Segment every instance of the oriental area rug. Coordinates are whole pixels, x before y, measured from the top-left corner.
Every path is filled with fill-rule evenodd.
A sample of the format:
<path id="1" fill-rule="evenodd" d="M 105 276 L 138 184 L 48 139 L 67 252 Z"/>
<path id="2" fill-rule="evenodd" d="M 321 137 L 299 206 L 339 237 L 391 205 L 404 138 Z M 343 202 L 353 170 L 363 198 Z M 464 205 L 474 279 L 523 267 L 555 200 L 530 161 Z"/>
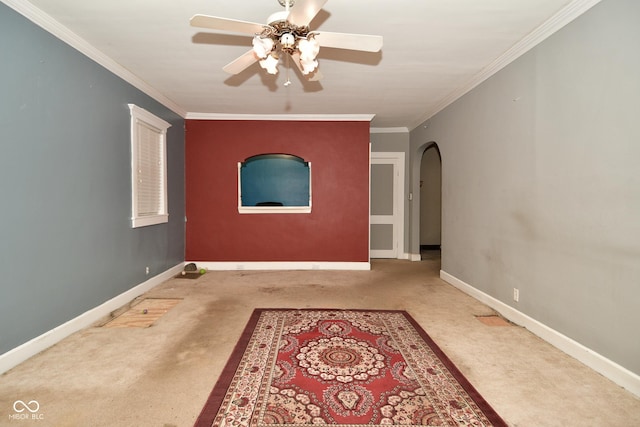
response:
<path id="1" fill-rule="evenodd" d="M 195 426 L 238 427 L 287 427 L 323 424 L 340 426 L 389 425 L 416 426 L 507 426 L 503 421 L 408 313 L 403 311 L 306 309 L 301 310 L 279 309 L 256 309 L 196 422 Z"/>

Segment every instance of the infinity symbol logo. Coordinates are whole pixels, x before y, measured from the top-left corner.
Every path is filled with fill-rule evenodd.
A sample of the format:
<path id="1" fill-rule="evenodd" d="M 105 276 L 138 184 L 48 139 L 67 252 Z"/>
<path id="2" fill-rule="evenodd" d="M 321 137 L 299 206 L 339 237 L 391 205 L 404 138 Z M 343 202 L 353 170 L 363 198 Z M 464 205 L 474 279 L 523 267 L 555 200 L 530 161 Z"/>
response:
<path id="1" fill-rule="evenodd" d="M 25 409 L 32 413 L 36 413 L 39 409 L 39 404 L 36 400 L 32 400 L 27 403 L 21 400 L 18 400 L 14 402 L 13 407 L 14 411 L 20 413 L 24 411 Z"/>

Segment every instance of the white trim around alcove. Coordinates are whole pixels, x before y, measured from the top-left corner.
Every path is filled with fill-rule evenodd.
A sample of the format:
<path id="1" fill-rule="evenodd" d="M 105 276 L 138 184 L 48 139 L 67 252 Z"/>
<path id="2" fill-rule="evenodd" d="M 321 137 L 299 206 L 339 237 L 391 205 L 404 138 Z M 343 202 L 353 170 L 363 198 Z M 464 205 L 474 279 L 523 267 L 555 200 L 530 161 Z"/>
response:
<path id="1" fill-rule="evenodd" d="M 525 328 L 534 334 L 565 353 L 574 358 L 640 398 L 640 376 L 555 330 L 508 305 L 479 290 L 441 269 L 440 274 L 441 279 L 474 298 L 494 309 L 507 319 Z"/>

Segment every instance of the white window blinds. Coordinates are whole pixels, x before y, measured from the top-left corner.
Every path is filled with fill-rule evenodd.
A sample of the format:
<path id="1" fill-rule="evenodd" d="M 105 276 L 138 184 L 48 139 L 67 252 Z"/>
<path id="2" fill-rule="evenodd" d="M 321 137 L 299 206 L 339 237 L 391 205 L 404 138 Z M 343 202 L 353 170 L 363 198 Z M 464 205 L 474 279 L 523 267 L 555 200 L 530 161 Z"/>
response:
<path id="1" fill-rule="evenodd" d="M 156 224 L 168 221 L 166 169 L 166 130 L 170 125 L 152 114 L 130 103 L 131 114 L 132 158 L 132 226 L 137 227 Z"/>

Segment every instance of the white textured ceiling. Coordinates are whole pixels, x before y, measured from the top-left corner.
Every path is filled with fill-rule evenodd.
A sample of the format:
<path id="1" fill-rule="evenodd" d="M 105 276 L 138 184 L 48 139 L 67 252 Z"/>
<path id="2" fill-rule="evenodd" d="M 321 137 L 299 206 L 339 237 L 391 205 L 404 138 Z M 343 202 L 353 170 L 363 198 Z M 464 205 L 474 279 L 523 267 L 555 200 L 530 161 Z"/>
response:
<path id="1" fill-rule="evenodd" d="M 310 26 L 312 30 L 382 35 L 385 41 L 380 53 L 365 53 L 338 49 L 322 48 L 318 57 L 323 78 L 320 82 L 308 82 L 294 69 L 290 70 L 292 85 L 285 87 L 286 71 L 282 68 L 277 76 L 268 75 L 256 63 L 236 77 L 226 74 L 222 67 L 251 48 L 251 37 L 217 33 L 191 27 L 188 21 L 193 14 L 205 14 L 263 23 L 269 15 L 282 9 L 277 0 L 29 0 L 2 0 L 11 6 L 16 4 L 38 9 L 95 49 L 125 68 L 189 118 L 203 113 L 284 115 L 305 114 L 375 114 L 372 126 L 382 128 L 413 128 L 506 61 L 519 49 L 526 48 L 550 31 L 597 1 L 575 0 L 329 0 Z"/>

